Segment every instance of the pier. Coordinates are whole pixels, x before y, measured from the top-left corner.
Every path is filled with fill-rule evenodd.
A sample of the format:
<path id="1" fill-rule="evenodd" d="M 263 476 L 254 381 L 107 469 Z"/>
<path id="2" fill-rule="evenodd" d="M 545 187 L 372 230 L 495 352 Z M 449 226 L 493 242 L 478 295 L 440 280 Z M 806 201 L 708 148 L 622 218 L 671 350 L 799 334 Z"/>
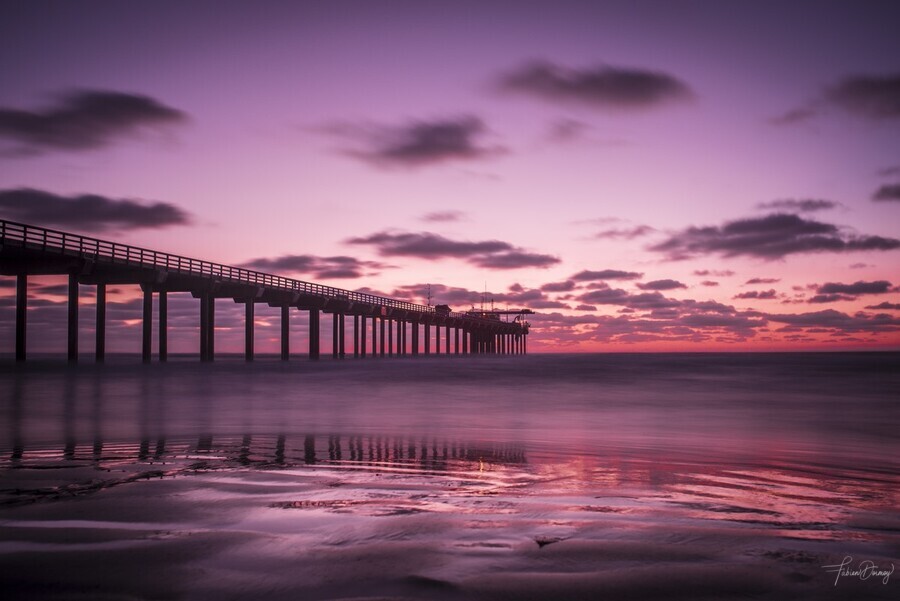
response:
<path id="1" fill-rule="evenodd" d="M 152 361 L 153 305 L 157 303 L 158 360 L 164 362 L 168 359 L 168 293 L 187 292 L 198 300 L 199 352 L 200 361 L 215 360 L 215 330 L 216 300 L 224 299 L 245 305 L 245 359 L 254 360 L 254 308 L 257 302 L 280 308 L 281 360 L 290 359 L 290 319 L 294 310 L 309 313 L 308 357 L 314 360 L 320 357 L 322 314 L 331 314 L 332 357 L 396 357 L 412 355 L 526 354 L 529 325 L 524 318 L 531 310 L 497 312 L 481 311 L 454 312 L 443 306 L 434 307 L 312 283 L 234 266 L 230 266 L 21 223 L 0 220 L 0 275 L 16 277 L 15 360 L 26 361 L 28 276 L 47 275 L 68 275 L 67 358 L 72 363 L 79 361 L 79 285 L 96 286 L 95 360 L 102 363 L 106 352 L 106 286 L 111 285 L 139 285 L 143 293 L 141 351 L 143 362 Z M 348 324 L 352 322 L 352 340 L 345 340 Z M 513 321 L 501 321 L 500 314 L 515 315 Z"/>

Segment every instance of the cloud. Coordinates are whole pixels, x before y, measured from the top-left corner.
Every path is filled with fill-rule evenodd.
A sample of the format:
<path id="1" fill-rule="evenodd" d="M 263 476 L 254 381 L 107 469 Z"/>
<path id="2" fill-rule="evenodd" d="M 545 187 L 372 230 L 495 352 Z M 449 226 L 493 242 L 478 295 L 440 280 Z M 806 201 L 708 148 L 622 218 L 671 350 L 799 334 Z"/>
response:
<path id="1" fill-rule="evenodd" d="M 426 259 L 457 258 L 463 259 L 477 266 L 490 269 L 513 269 L 527 267 L 545 268 L 560 262 L 558 258 L 548 255 L 527 252 L 506 242 L 495 240 L 473 242 L 452 240 L 434 233 L 408 233 L 383 231 L 364 237 L 356 237 L 346 241 L 350 244 L 375 246 L 381 256 L 408 256 Z"/>
<path id="2" fill-rule="evenodd" d="M 577 282 L 586 281 L 609 280 L 631 280 L 643 278 L 643 273 L 632 272 L 609 269 L 595 271 L 585 270 L 577 273 L 569 278 Z"/>
<path id="3" fill-rule="evenodd" d="M 148 202 L 124 199 L 118 200 L 102 196 L 87 194 L 69 197 L 61 196 L 49 192 L 27 188 L 0 190 L 0 213 L 9 219 L 37 225 L 65 228 L 72 227 L 86 231 L 97 232 L 127 228 L 161 228 L 176 225 L 187 225 L 192 221 L 188 213 L 172 204 L 161 202 Z"/>
<path id="4" fill-rule="evenodd" d="M 150 97 L 118 92 L 94 90 L 79 90 L 61 95 L 57 104 L 40 111 L 31 111 L 0 107 L 0 136 L 20 145 L 21 150 L 32 153 L 48 150 L 72 150 L 77 151 L 97 149 L 108 145 L 116 139 L 131 134 L 143 128 L 169 125 L 186 121 L 186 115 L 182 112 L 164 105 Z"/>
<path id="5" fill-rule="evenodd" d="M 876 172 L 877 175 L 884 177 L 900 175 L 900 165 L 897 166 L 889 167 L 881 169 Z"/>
<path id="6" fill-rule="evenodd" d="M 567 142 L 582 139 L 591 128 L 590 125 L 581 121 L 569 118 L 564 118 L 558 120 L 551 124 L 548 138 L 553 141 L 560 142 Z"/>
<path id="7" fill-rule="evenodd" d="M 278 273 L 290 273 L 309 274 L 318 279 L 353 279 L 369 275 L 374 275 L 370 270 L 379 270 L 392 267 L 388 265 L 372 261 L 362 261 L 352 257 L 344 256 L 321 257 L 310 255 L 284 255 L 274 258 L 257 258 L 248 262 L 243 266 L 254 269 Z"/>
<path id="8" fill-rule="evenodd" d="M 730 270 L 709 270 L 705 269 L 703 270 L 695 270 L 693 273 L 694 275 L 704 277 L 708 276 L 721 277 L 732 277 L 735 273 Z"/>
<path id="9" fill-rule="evenodd" d="M 843 294 L 852 295 L 877 294 L 883 294 L 891 291 L 891 283 L 887 281 L 882 280 L 872 282 L 858 281 L 852 284 L 834 283 L 827 283 L 817 288 L 817 293 L 824 294 Z"/>
<path id="10" fill-rule="evenodd" d="M 597 310 L 596 306 L 592 305 L 584 304 L 580 304 L 575 307 L 575 310 L 582 311 L 588 311 L 592 312 Z"/>
<path id="11" fill-rule="evenodd" d="M 768 299 L 772 299 L 776 298 L 777 294 L 774 288 L 766 291 L 750 291 L 738 294 L 733 297 L 735 299 L 758 299 L 763 300 Z"/>
<path id="12" fill-rule="evenodd" d="M 421 220 L 427 222 L 455 222 L 462 221 L 465 217 L 465 213 L 461 211 L 451 210 L 449 211 L 441 211 L 428 213 L 421 217 Z"/>
<path id="13" fill-rule="evenodd" d="M 576 103 L 596 108 L 631 109 L 645 109 L 675 101 L 693 98 L 693 93 L 685 83 L 666 73 L 642 69 L 605 66 L 581 69 L 571 69 L 543 61 L 526 64 L 500 77 L 498 86 L 505 91 L 519 93 L 554 102 Z"/>
<path id="14" fill-rule="evenodd" d="M 379 166 L 418 167 L 459 160 L 473 160 L 496 156 L 505 152 L 503 147 L 485 145 L 482 140 L 489 132 L 480 118 L 470 115 L 460 117 L 439 119 L 428 121 L 414 121 L 398 126 L 335 124 L 325 127 L 320 131 L 352 140 L 361 146 L 347 151 L 348 155 Z"/>
<path id="15" fill-rule="evenodd" d="M 545 284 L 540 287 L 540 290 L 547 292 L 568 292 L 574 290 L 576 283 L 572 280 L 565 280 L 567 281 L 549 283 Z"/>
<path id="16" fill-rule="evenodd" d="M 839 202 L 822 199 L 779 199 L 760 203 L 756 206 L 761 209 L 769 209 L 789 211 L 794 211 L 806 213 L 831 209 L 842 206 Z"/>
<path id="17" fill-rule="evenodd" d="M 872 199 L 876 201 L 900 201 L 900 184 L 891 184 L 889 185 L 883 185 L 873 194 Z"/>
<path id="18" fill-rule="evenodd" d="M 656 280 L 644 283 L 638 283 L 636 286 L 642 290 L 653 290 L 662 291 L 682 288 L 683 289 L 688 287 L 684 284 L 673 279 L 662 279 L 660 280 Z"/>
<path id="19" fill-rule="evenodd" d="M 718 254 L 728 257 L 743 255 L 772 260 L 798 253 L 862 251 L 867 250 L 892 250 L 900 247 L 900 240 L 875 236 L 861 236 L 844 233 L 835 225 L 804 218 L 797 215 L 780 213 L 757 218 L 750 218 L 727 222 L 721 226 L 690 227 L 672 236 L 668 240 L 650 247 L 650 250 L 665 254 L 669 260 L 680 260 L 707 254 Z"/>
<path id="20" fill-rule="evenodd" d="M 900 310 L 900 303 L 890 303 L 886 301 L 877 305 L 867 306 L 864 308 L 872 310 Z"/>
<path id="21" fill-rule="evenodd" d="M 472 257 L 469 261 L 479 267 L 490 269 L 515 269 L 528 267 L 543 268 L 547 268 L 553 265 L 560 263 L 560 259 L 551 255 L 525 252 L 516 250 L 507 252 L 490 254 Z"/>
<path id="22" fill-rule="evenodd" d="M 656 231 L 654 228 L 646 225 L 640 225 L 627 229 L 609 229 L 597 233 L 594 237 L 598 239 L 621 239 L 630 240 L 641 237 Z"/>
<path id="23" fill-rule="evenodd" d="M 818 111 L 812 106 L 807 106 L 790 110 L 776 117 L 769 119 L 769 122 L 774 125 L 791 125 L 805 121 L 806 121 L 817 115 Z"/>
<path id="24" fill-rule="evenodd" d="M 715 287 L 720 285 L 719 282 L 715 281 L 707 280 L 701 281 L 701 285 L 708 287 Z"/>
<path id="25" fill-rule="evenodd" d="M 850 301 L 855 300 L 856 297 L 842 294 L 817 294 L 809 299 L 807 302 L 811 304 L 823 304 L 842 301 Z"/>
<path id="26" fill-rule="evenodd" d="M 864 313 L 858 313 L 853 316 L 829 309 L 817 312 L 798 314 L 765 314 L 766 319 L 774 322 L 787 324 L 795 328 L 824 328 L 833 329 L 843 332 L 857 332 L 866 331 L 871 332 L 900 330 L 900 319 L 893 318 L 886 314 L 869 315 Z"/>
<path id="27" fill-rule="evenodd" d="M 756 278 L 752 278 L 746 281 L 744 285 L 772 284 L 775 283 L 780 282 L 780 278 Z"/>
<path id="28" fill-rule="evenodd" d="M 831 103 L 857 115 L 878 120 L 896 118 L 900 117 L 900 73 L 886 76 L 849 76 L 825 91 L 825 99 Z"/>

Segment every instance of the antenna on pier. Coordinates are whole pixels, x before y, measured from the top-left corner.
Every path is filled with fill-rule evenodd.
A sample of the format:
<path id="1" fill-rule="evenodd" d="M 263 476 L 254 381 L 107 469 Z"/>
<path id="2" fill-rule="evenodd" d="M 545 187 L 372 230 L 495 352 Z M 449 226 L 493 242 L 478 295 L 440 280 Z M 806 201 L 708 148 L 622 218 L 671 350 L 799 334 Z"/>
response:
<path id="1" fill-rule="evenodd" d="M 431 287 L 430 283 L 428 284 L 427 285 L 427 306 L 431 307 L 432 303 L 432 298 Z"/>

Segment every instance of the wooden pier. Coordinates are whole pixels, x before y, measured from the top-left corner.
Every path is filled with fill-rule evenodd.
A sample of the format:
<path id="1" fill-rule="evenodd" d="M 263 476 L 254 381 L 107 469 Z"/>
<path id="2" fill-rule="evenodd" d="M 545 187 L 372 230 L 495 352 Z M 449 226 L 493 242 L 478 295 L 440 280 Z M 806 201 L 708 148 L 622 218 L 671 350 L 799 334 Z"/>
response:
<path id="1" fill-rule="evenodd" d="M 158 360 L 168 360 L 168 292 L 188 292 L 198 300 L 199 354 L 201 361 L 215 360 L 215 323 L 217 298 L 245 304 L 245 359 L 254 359 L 254 307 L 258 302 L 281 308 L 281 360 L 290 359 L 289 327 L 292 310 L 309 312 L 308 356 L 311 360 L 320 358 L 321 314 L 332 314 L 332 356 L 340 359 L 350 354 L 345 336 L 347 318 L 352 316 L 352 356 L 360 358 L 368 356 L 391 357 L 432 353 L 431 338 L 433 330 L 435 354 L 525 354 L 529 326 L 523 317 L 532 311 L 518 310 L 516 320 L 506 322 L 486 313 L 442 311 L 432 307 L 249 270 L 15 222 L 0 220 L 0 274 L 16 277 L 16 361 L 26 361 L 28 278 L 34 275 L 68 275 L 68 361 L 77 363 L 79 347 L 79 285 L 96 285 L 95 360 L 104 361 L 106 341 L 106 286 L 111 285 L 138 284 L 143 292 L 141 356 L 146 363 L 152 361 L 153 303 L 158 303 Z"/>

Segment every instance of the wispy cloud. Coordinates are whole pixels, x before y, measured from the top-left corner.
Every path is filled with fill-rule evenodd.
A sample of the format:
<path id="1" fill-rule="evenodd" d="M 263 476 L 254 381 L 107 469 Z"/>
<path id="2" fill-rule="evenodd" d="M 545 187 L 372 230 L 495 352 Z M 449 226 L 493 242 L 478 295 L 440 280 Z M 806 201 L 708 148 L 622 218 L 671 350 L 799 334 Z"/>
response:
<path id="1" fill-rule="evenodd" d="M 10 219 L 38 225 L 64 228 L 73 227 L 85 231 L 97 232 L 130 228 L 160 228 L 191 223 L 191 217 L 186 211 L 170 203 L 141 201 L 128 199 L 113 199 L 98 195 L 86 194 L 67 197 L 36 189 L 19 188 L 0 191 L 0 214 Z"/>
<path id="2" fill-rule="evenodd" d="M 377 166 L 390 167 L 419 167 L 453 161 L 468 161 L 496 156 L 505 153 L 506 149 L 498 145 L 490 145 L 484 141 L 489 132 L 483 121 L 474 115 L 464 115 L 456 117 L 413 121 L 400 125 L 388 125 L 337 123 L 322 127 L 320 131 L 352 141 L 357 146 L 346 150 L 346 154 Z"/>
<path id="3" fill-rule="evenodd" d="M 596 271 L 586 270 L 579 272 L 569 278 L 578 282 L 608 280 L 633 280 L 643 278 L 643 273 L 633 272 L 611 269 L 605 269 Z"/>
<path id="4" fill-rule="evenodd" d="M 786 211 L 790 212 L 794 211 L 804 213 L 814 212 L 836 208 L 842 206 L 841 203 L 829 200 L 821 199 L 780 199 L 771 201 L 759 203 L 756 207 L 766 210 L 773 209 L 779 211 Z"/>
<path id="5" fill-rule="evenodd" d="M 435 223 L 458 222 L 464 220 L 466 216 L 465 212 L 454 210 L 450 210 L 448 211 L 440 211 L 427 213 L 421 217 L 422 221 Z"/>
<path id="6" fill-rule="evenodd" d="M 578 69 L 565 67 L 546 61 L 536 61 L 521 66 L 501 76 L 498 81 L 501 90 L 523 94 L 551 102 L 574 103 L 595 108 L 610 109 L 646 109 L 674 101 L 693 98 L 693 93 L 687 84 L 673 76 L 663 72 L 638 68 L 617 67 L 605 65 Z"/>
<path id="7" fill-rule="evenodd" d="M 81 90 L 60 95 L 57 104 L 41 110 L 26 110 L 0 107 L 0 138 L 5 138 L 19 145 L 17 151 L 27 154 L 50 150 L 69 150 L 80 151 L 100 148 L 143 128 L 170 125 L 186 121 L 185 113 L 167 106 L 148 96 L 109 91 Z"/>

